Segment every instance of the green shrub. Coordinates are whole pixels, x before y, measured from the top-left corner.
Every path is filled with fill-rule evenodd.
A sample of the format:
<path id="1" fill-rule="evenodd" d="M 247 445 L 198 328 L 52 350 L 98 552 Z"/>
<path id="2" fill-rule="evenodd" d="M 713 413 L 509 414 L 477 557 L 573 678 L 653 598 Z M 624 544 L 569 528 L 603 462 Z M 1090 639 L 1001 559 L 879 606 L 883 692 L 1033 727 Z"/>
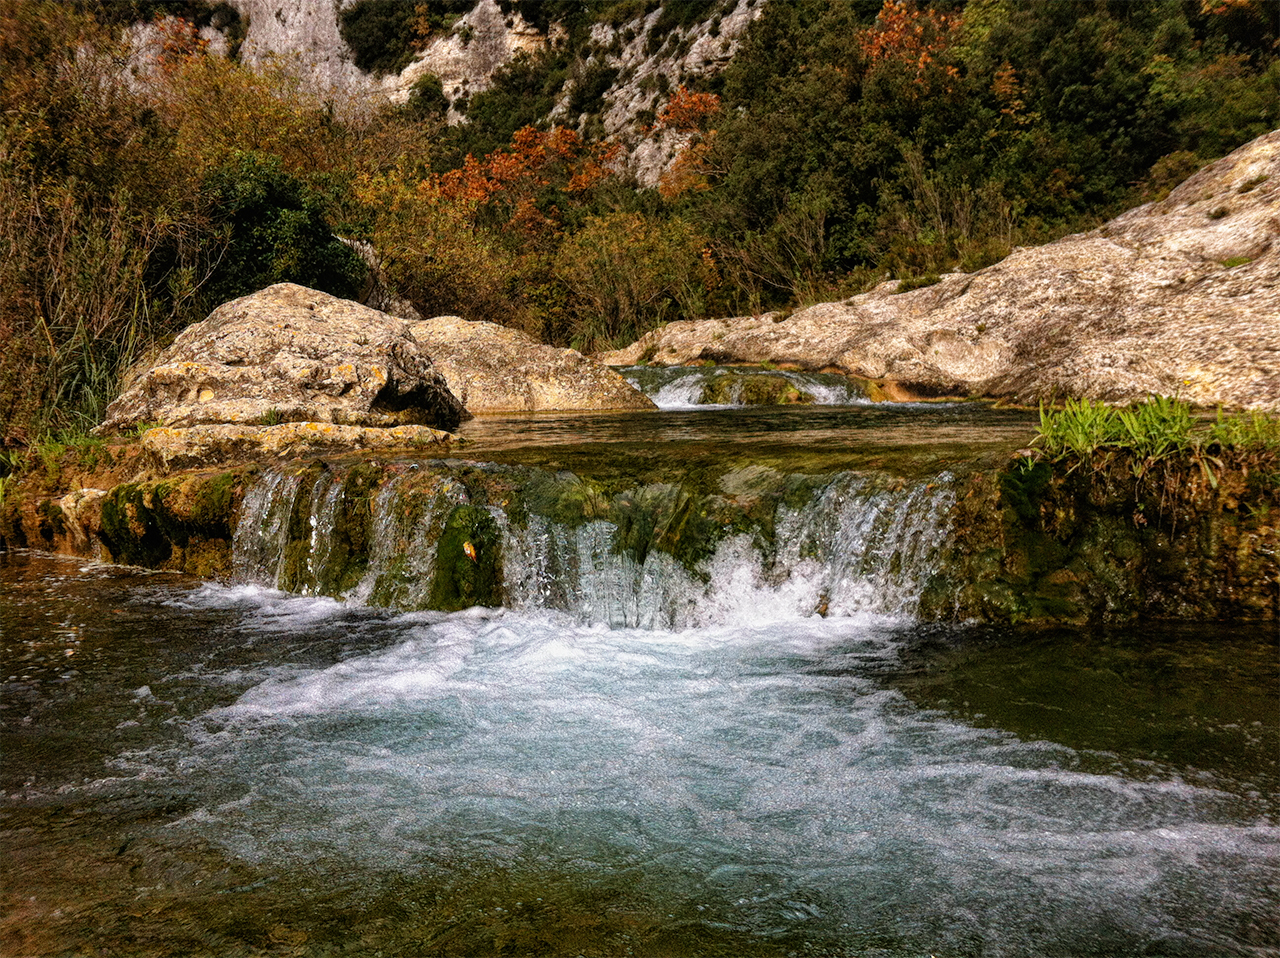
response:
<path id="1" fill-rule="evenodd" d="M 228 235 L 228 248 L 208 286 L 208 296 L 214 305 L 279 282 L 293 282 L 346 298 L 358 297 L 368 269 L 355 251 L 334 236 L 327 223 L 321 198 L 299 180 L 285 172 L 278 157 L 256 153 L 243 153 L 205 178 L 204 189 L 216 221 L 221 223 Z"/>
<path id="2" fill-rule="evenodd" d="M 377 74 L 398 73 L 411 61 L 413 53 L 416 0 L 358 0 L 340 12 L 339 23 L 341 36 L 352 52 L 355 65 L 363 71 Z"/>
<path id="3" fill-rule="evenodd" d="M 574 80 L 568 103 L 570 116 L 597 113 L 603 108 L 604 96 L 617 79 L 619 71 L 616 67 L 612 67 L 601 61 L 593 61 L 583 66 Z"/>
<path id="4" fill-rule="evenodd" d="M 404 109 L 409 116 L 417 120 L 440 119 L 447 113 L 450 107 L 450 101 L 444 91 L 441 79 L 435 74 L 427 73 L 414 83 Z"/>

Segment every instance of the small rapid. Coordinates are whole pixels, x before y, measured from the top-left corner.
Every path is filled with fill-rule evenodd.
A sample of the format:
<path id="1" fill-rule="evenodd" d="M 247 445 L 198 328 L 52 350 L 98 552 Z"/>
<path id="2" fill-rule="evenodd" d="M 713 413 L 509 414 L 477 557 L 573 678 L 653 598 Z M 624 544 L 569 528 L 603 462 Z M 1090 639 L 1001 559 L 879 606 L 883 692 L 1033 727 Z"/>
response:
<path id="1" fill-rule="evenodd" d="M 1025 440 L 1028 417 L 1019 411 L 838 406 L 472 422 L 466 459 L 348 459 L 261 468 L 239 504 L 230 583 L 0 552 L 0 853 L 0 952 L 18 954 L 445 954 L 848 956 L 884 958 L 1160 955 L 1257 958 L 1280 956 L 1280 716 L 1274 630 L 1242 623 L 1039 631 L 920 621 L 954 594 L 947 563 L 972 461 L 1006 457 Z"/>
<path id="2" fill-rule="evenodd" d="M 396 640 L 325 665 L 277 665 L 231 676 L 244 690 L 232 701 L 191 718 L 185 743 L 123 755 L 115 774 L 177 783 L 196 803 L 166 828 L 173 839 L 211 843 L 225 855 L 270 874 L 310 875 L 308 882 L 425 884 L 468 879 L 502 886 L 505 909 L 603 883 L 611 890 L 595 921 L 615 931 L 637 913 L 680 942 L 745 940 L 744 950 L 806 947 L 843 955 L 875 946 L 882 954 L 1091 955 L 1131 953 L 1268 955 L 1265 923 L 1243 931 L 1227 914 L 1266 915 L 1277 871 L 1280 828 L 1268 801 L 1222 781 L 1191 784 L 1170 767 L 1081 752 L 1048 740 L 1027 740 L 915 705 L 887 680 L 900 671 L 909 629 L 882 616 L 863 614 L 669 630 L 594 627 L 562 612 L 474 609 L 452 614 L 417 612 L 384 618 Z M 349 626 L 342 603 L 212 585 L 174 601 L 181 610 L 237 607 L 252 623 L 270 622 L 287 648 Z M 455 920 L 422 916 L 434 935 L 456 926 Z M 466 930 L 475 948 L 489 945 L 488 926 Z"/>
<path id="3" fill-rule="evenodd" d="M 636 367 L 624 367 L 620 372 L 626 379 L 652 399 L 660 409 L 671 410 L 706 408 L 727 408 L 757 405 L 783 405 L 852 406 L 870 404 L 861 387 L 853 381 L 839 375 L 756 368 L 714 367 Z"/>

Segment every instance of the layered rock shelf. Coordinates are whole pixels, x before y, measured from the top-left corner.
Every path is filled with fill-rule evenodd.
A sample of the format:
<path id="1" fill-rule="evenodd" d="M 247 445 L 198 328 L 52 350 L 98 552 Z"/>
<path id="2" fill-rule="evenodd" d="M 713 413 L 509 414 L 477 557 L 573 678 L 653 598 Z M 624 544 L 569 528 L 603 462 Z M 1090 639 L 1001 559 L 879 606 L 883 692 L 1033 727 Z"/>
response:
<path id="1" fill-rule="evenodd" d="M 819 304 L 793 313 L 669 323 L 626 348 L 596 357 L 612 365 L 762 364 L 836 372 L 878 381 L 894 396 L 984 396 L 1025 403 L 1079 396 L 1124 403 L 1154 395 L 1176 395 L 1194 404 L 1249 409 L 1280 409 L 1280 130 L 1253 141 L 1187 179 L 1165 199 L 1136 208 L 1096 230 L 1036 248 L 1020 249 L 1001 262 L 977 273 L 943 275 L 935 285 L 900 293 L 896 281 L 841 302 Z"/>

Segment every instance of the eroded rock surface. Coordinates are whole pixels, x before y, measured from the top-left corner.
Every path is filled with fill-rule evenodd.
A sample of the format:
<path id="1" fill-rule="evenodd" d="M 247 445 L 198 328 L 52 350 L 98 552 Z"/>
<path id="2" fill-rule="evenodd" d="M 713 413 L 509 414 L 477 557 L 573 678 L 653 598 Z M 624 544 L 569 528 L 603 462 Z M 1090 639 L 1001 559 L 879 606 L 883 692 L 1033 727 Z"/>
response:
<path id="1" fill-rule="evenodd" d="M 893 282 L 842 302 L 817 305 L 791 315 L 677 322 L 652 332 L 628 348 L 596 357 L 613 365 L 769 362 L 885 380 L 925 394 L 985 395 L 1027 402 L 1069 395 L 1128 402 L 1154 393 L 1176 395 L 1194 403 L 1256 409 L 1280 409 L 1280 130 L 1260 138 L 1198 172 L 1161 201 L 1134 209 L 1099 229 L 1032 249 L 1019 249 L 1000 263 L 973 274 L 951 274 L 932 286 L 900 294 Z"/>
<path id="2" fill-rule="evenodd" d="M 276 458 L 288 458 L 350 449 L 371 450 L 394 449 L 439 450 L 448 448 L 458 440 L 449 433 L 429 427 L 410 425 L 385 428 L 374 428 L 317 422 L 296 422 L 263 427 L 224 424 L 176 428 L 159 427 L 146 431 L 141 438 L 141 445 L 155 471 L 162 473 L 221 464 Z"/>
<path id="3" fill-rule="evenodd" d="M 316 422 L 373 427 L 420 425 L 452 430 L 467 414 L 402 320 L 354 302 L 285 282 L 221 305 L 204 321 L 189 328 L 109 406 L 100 433 L 110 434 L 145 423 L 184 427 L 206 424 L 274 425 L 284 422 Z"/>
<path id="4" fill-rule="evenodd" d="M 410 323 L 411 332 L 424 351 L 430 354 L 451 391 L 474 414 L 514 412 L 605 410 L 646 410 L 656 408 L 652 401 L 612 369 L 573 350 L 543 345 L 519 330 L 484 322 L 470 322 L 458 317 L 446 316 Z"/>

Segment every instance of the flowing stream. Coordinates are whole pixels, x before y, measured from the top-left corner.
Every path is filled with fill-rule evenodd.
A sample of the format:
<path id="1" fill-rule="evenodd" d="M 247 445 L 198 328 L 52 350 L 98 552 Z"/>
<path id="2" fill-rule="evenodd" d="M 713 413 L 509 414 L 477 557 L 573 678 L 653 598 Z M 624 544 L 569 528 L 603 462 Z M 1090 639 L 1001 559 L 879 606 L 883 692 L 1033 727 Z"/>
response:
<path id="1" fill-rule="evenodd" d="M 1028 416 L 991 410 L 846 406 L 832 409 L 676 410 L 646 416 L 473 422 L 465 461 L 395 461 L 358 504 L 370 541 L 353 566 L 353 535 L 336 535 L 352 511 L 352 472 L 266 470 L 248 495 L 235 543 L 238 582 L 216 583 L 26 553 L 0 554 L 0 849 L 0 955 L 856 955 L 877 956 L 1280 955 L 1280 680 L 1274 624 L 1184 623 L 1042 633 L 917 622 L 921 590 L 946 587 L 937 547 L 947 538 L 947 508 L 963 470 L 1026 441 Z M 455 517 L 467 516 L 467 544 L 500 551 L 501 606 L 430 611 Z"/>

